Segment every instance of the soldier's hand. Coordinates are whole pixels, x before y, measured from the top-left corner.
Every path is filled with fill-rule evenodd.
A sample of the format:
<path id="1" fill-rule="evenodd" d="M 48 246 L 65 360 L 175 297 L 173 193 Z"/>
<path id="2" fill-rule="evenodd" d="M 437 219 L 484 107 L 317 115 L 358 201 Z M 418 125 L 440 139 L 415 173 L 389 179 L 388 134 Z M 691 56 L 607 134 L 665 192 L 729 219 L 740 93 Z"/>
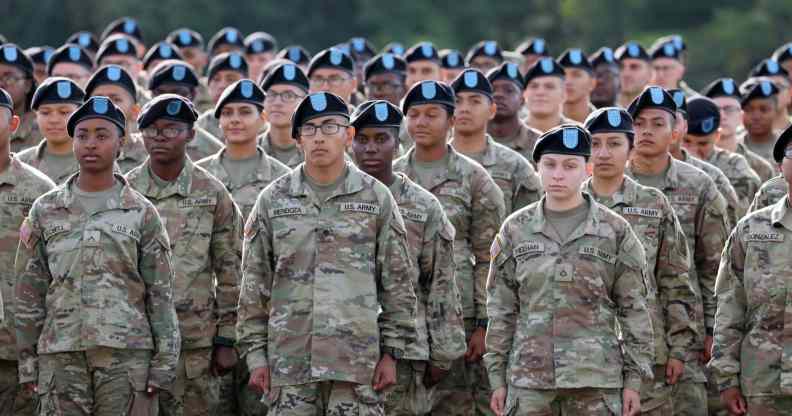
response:
<path id="1" fill-rule="evenodd" d="M 426 388 L 430 388 L 436 385 L 445 378 L 449 371 L 438 367 L 433 366 L 429 364 L 424 375 L 423 383 Z"/>
<path id="2" fill-rule="evenodd" d="M 396 361 L 388 354 L 383 354 L 375 369 L 373 380 L 373 387 L 375 391 L 380 391 L 396 383 Z"/>
<path id="3" fill-rule="evenodd" d="M 507 390 L 506 387 L 501 387 L 492 392 L 491 396 L 490 409 L 494 412 L 496 416 L 505 416 L 505 402 L 507 394 Z"/>
<path id="4" fill-rule="evenodd" d="M 669 358 L 666 365 L 666 383 L 670 385 L 675 385 L 684 372 L 684 362 L 673 358 Z"/>
<path id="5" fill-rule="evenodd" d="M 270 372 L 268 367 L 260 367 L 252 370 L 249 381 L 249 386 L 254 389 L 254 390 L 265 394 L 269 393 L 270 387 Z"/>
<path id="6" fill-rule="evenodd" d="M 38 389 L 37 388 L 37 383 L 31 382 L 27 383 L 23 383 L 23 389 L 29 393 L 33 394 L 37 393 Z"/>
<path id="7" fill-rule="evenodd" d="M 236 366 L 238 360 L 236 352 L 234 348 L 226 346 L 215 346 L 212 354 L 211 373 L 215 377 L 224 375 Z"/>
<path id="8" fill-rule="evenodd" d="M 742 396 L 740 388 L 736 387 L 732 387 L 727 389 L 720 393 L 721 401 L 732 415 L 744 415 L 747 411 L 747 406 L 744 397 Z"/>
<path id="9" fill-rule="evenodd" d="M 469 342 L 467 350 L 464 357 L 467 362 L 476 362 L 480 360 L 485 351 L 485 342 L 484 344 L 486 330 L 480 327 L 475 329 Z"/>
<path id="10" fill-rule="evenodd" d="M 701 356 L 701 361 L 703 365 L 709 362 L 711 358 L 712 349 L 713 345 L 713 337 L 709 335 L 705 336 L 704 345 L 704 350 Z"/>
<path id="11" fill-rule="evenodd" d="M 623 416 L 634 416 L 640 414 L 640 396 L 638 392 L 634 390 L 625 388 L 623 391 L 623 408 L 622 412 Z"/>

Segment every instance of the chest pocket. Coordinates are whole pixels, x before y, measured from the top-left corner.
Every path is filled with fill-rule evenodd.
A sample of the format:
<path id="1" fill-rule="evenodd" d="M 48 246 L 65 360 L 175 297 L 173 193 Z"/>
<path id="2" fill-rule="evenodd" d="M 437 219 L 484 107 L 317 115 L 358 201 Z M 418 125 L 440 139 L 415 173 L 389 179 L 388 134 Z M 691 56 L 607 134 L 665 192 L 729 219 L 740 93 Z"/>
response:
<path id="1" fill-rule="evenodd" d="M 214 215 L 217 203 L 216 197 L 197 197 L 185 198 L 178 201 L 172 215 L 167 220 L 167 229 L 174 251 L 175 257 L 186 252 L 208 252 L 210 248 Z"/>
<path id="2" fill-rule="evenodd" d="M 316 227 L 315 216 L 312 209 L 301 204 L 297 201 L 284 201 L 269 210 L 266 214 L 272 227 L 272 236 L 274 243 L 271 247 L 276 258 L 283 258 L 286 262 L 283 267 L 289 267 L 294 260 L 297 252 L 310 249 L 314 234 L 320 232 Z M 260 211 L 259 215 L 264 215 Z"/>
<path id="3" fill-rule="evenodd" d="M 575 278 L 577 281 L 577 286 L 583 290 L 589 292 L 588 296 L 601 298 L 606 303 L 610 303 L 610 290 L 613 285 L 613 277 L 615 274 L 615 267 L 617 259 L 615 250 L 605 242 L 597 240 L 585 241 L 578 245 L 575 257 Z"/>
<path id="4" fill-rule="evenodd" d="M 437 189 L 435 194 L 440 201 L 449 220 L 456 230 L 456 240 L 468 240 L 469 234 L 472 210 L 472 197 L 469 191 L 469 187 L 457 182 L 447 182 Z"/>
<path id="5" fill-rule="evenodd" d="M 351 263 L 373 265 L 375 253 L 373 249 L 376 239 L 377 223 L 382 211 L 380 204 L 375 201 L 357 201 L 351 200 L 335 202 L 339 214 L 333 225 L 330 235 L 321 234 L 319 238 L 326 243 L 335 244 L 342 249 L 338 254 L 348 259 Z"/>
<path id="6" fill-rule="evenodd" d="M 539 238 L 517 242 L 511 253 L 515 262 L 515 278 L 519 286 L 520 297 L 528 300 L 523 304 L 528 306 L 526 312 L 536 312 L 548 309 L 548 303 L 552 304 L 553 293 L 552 288 L 558 266 L 559 254 L 556 244 L 544 239 Z"/>
<path id="7" fill-rule="evenodd" d="M 45 244 L 48 264 L 53 280 L 59 280 L 66 276 L 74 263 L 81 243 L 81 237 L 78 230 L 73 231 L 71 223 L 63 221 L 42 224 L 42 237 Z"/>
<path id="8" fill-rule="evenodd" d="M 629 223 L 635 233 L 643 245 L 647 253 L 647 257 L 651 256 L 653 261 L 657 254 L 659 237 L 661 232 L 660 226 L 662 219 L 662 213 L 659 209 L 639 207 L 623 207 L 622 214 Z"/>
<path id="9" fill-rule="evenodd" d="M 746 257 L 744 285 L 750 313 L 749 319 L 758 318 L 762 319 L 761 325 L 767 329 L 777 324 L 779 330 L 783 325 L 783 316 L 787 290 L 786 284 L 792 277 L 792 263 L 788 256 L 788 244 L 784 244 L 786 235 L 775 230 L 768 230 L 757 232 L 750 232 L 745 236 L 746 248 Z"/>

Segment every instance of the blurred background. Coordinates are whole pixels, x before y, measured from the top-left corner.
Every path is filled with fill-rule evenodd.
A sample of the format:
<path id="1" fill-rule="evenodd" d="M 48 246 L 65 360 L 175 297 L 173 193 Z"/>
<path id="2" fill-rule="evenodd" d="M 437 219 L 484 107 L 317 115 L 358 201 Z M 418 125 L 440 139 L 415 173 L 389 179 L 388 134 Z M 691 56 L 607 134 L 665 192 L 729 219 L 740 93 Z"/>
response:
<path id="1" fill-rule="evenodd" d="M 147 46 L 163 39 L 173 28 L 188 27 L 202 33 L 206 41 L 223 26 L 235 26 L 245 34 L 255 31 L 266 31 L 276 37 L 280 47 L 299 43 L 313 53 L 354 36 L 367 37 L 378 50 L 391 41 L 400 41 L 407 47 L 421 40 L 431 40 L 440 48 L 456 48 L 464 52 L 480 39 L 496 39 L 505 50 L 512 50 L 526 37 L 539 36 L 546 38 L 551 54 L 558 55 L 567 47 L 579 47 L 591 52 L 602 46 L 616 47 L 628 40 L 637 40 L 648 48 L 657 37 L 673 33 L 683 35 L 688 47 L 688 70 L 686 79 L 696 90 L 718 76 L 731 76 L 739 81 L 745 78 L 749 69 L 783 43 L 792 41 L 792 0 L 702 0 L 680 1 L 618 0 L 532 0 L 510 1 L 456 0 L 406 0 L 392 1 L 340 0 L 235 0 L 231 1 L 203 0 L 0 0 L 0 34 L 23 47 L 43 45 L 60 46 L 70 34 L 80 30 L 88 30 L 100 34 L 105 25 L 117 17 L 130 16 L 139 20 Z"/>

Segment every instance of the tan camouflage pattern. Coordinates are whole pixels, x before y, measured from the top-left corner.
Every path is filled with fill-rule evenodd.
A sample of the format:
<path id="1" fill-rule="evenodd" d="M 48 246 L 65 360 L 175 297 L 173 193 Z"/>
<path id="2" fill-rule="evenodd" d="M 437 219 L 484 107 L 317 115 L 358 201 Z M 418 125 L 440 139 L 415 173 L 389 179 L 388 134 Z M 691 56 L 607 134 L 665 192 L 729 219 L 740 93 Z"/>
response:
<path id="1" fill-rule="evenodd" d="M 176 379 L 172 391 L 163 391 L 158 394 L 160 414 L 164 416 L 214 416 L 218 414 L 220 387 L 220 379 L 211 375 L 210 368 L 213 348 L 200 348 L 184 351 L 180 355 L 178 365 L 176 369 Z"/>
<path id="2" fill-rule="evenodd" d="M 201 128 L 210 134 L 215 138 L 222 142 L 224 135 L 220 127 L 218 119 L 214 117 L 214 106 L 212 108 L 200 113 L 198 120 L 195 122 L 195 126 Z"/>
<path id="3" fill-rule="evenodd" d="M 197 161 L 217 153 L 219 151 L 223 148 L 223 144 L 219 140 L 203 129 L 196 126 L 195 129 L 195 136 L 186 146 L 187 153 L 191 160 Z"/>
<path id="4" fill-rule="evenodd" d="M 535 167 L 537 167 L 533 160 L 533 156 L 532 154 L 537 140 L 542 133 L 536 129 L 528 126 L 520 119 L 520 129 L 511 137 L 497 137 L 493 136 L 494 140 L 499 143 L 510 148 L 520 154 Z"/>
<path id="5" fill-rule="evenodd" d="M 79 170 L 79 164 L 75 156 L 72 162 L 67 169 L 61 172 L 54 171 L 52 167 L 45 163 L 45 153 L 47 145 L 46 140 L 42 140 L 39 144 L 17 154 L 16 157 L 21 161 L 35 168 L 46 175 L 50 179 L 57 184 L 62 184 Z"/>
<path id="6" fill-rule="evenodd" d="M 751 168 L 748 162 L 744 156 L 738 154 L 715 148 L 707 162 L 719 169 L 726 176 L 736 192 L 740 205 L 744 209 L 740 218 L 745 215 L 745 211 L 750 204 L 763 181 L 759 177 Z"/>
<path id="7" fill-rule="evenodd" d="M 528 389 L 510 386 L 507 395 L 505 410 L 505 415 L 512 416 L 555 415 L 564 416 L 571 415 L 606 416 L 621 415 L 622 407 L 621 389 L 595 389 L 591 388 L 577 389 L 562 389 L 552 390 Z"/>
<path id="8" fill-rule="evenodd" d="M 743 205 L 736 191 L 729 180 L 723 172 L 715 166 L 694 157 L 693 157 L 683 148 L 681 151 L 683 156 L 680 160 L 701 170 L 711 177 L 720 193 L 726 201 L 727 205 L 727 210 L 730 227 L 735 224 L 744 215 L 747 210 L 747 204 Z"/>
<path id="9" fill-rule="evenodd" d="M 121 148 L 116 162 L 123 174 L 126 174 L 134 168 L 143 164 L 148 157 L 148 154 L 145 147 L 141 133 L 133 133 L 127 135 Z"/>
<path id="10" fill-rule="evenodd" d="M 0 360 L 0 416 L 31 416 L 35 415 L 38 404 L 38 396 L 29 390 L 24 388 L 19 382 L 18 373 L 18 362 L 15 360 Z"/>
<path id="11" fill-rule="evenodd" d="M 20 124 L 15 132 L 10 137 L 9 141 L 11 153 L 19 153 L 29 148 L 37 146 L 43 139 L 38 127 L 36 120 L 36 114 L 32 111 L 20 116 Z"/>
<path id="12" fill-rule="evenodd" d="M 747 148 L 744 143 L 738 142 L 735 153 L 739 154 L 746 158 L 752 170 L 759 176 L 762 183 L 764 183 L 777 174 L 778 170 L 775 163 L 772 163 Z"/>
<path id="13" fill-rule="evenodd" d="M 385 416 L 383 394 L 376 392 L 369 384 L 355 384 L 347 382 L 329 381 L 322 381 L 298 385 L 279 387 L 275 389 L 275 399 L 269 413 L 271 415 L 286 416 Z"/>
<path id="14" fill-rule="evenodd" d="M 760 188 L 756 194 L 748 210 L 748 214 L 754 212 L 766 207 L 773 205 L 787 195 L 788 191 L 788 185 L 786 180 L 782 175 L 778 175 L 765 182 Z"/>
<path id="15" fill-rule="evenodd" d="M 258 146 L 262 148 L 267 155 L 274 158 L 275 153 L 272 148 L 273 145 L 268 131 L 266 131 L 259 136 Z M 281 160 L 279 161 L 292 169 L 294 169 L 302 163 L 304 162 L 304 156 L 302 152 L 303 151 L 299 151 L 288 160 Z"/>

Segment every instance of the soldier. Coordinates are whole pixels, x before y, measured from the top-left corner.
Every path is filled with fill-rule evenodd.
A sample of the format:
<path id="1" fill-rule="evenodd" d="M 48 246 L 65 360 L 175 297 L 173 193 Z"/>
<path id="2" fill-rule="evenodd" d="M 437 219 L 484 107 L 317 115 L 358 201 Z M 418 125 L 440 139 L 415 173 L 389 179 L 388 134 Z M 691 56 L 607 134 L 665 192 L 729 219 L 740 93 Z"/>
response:
<path id="1" fill-rule="evenodd" d="M 78 161 L 75 156 L 72 137 L 67 133 L 67 122 L 71 114 L 81 106 L 85 98 L 85 93 L 78 85 L 68 79 L 60 77 L 50 77 L 36 90 L 31 103 L 32 109 L 36 112 L 38 128 L 44 136 L 44 140 L 37 146 L 26 149 L 17 155 L 19 160 L 39 170 L 57 184 L 61 184 L 78 171 L 79 167 Z"/>
<path id="2" fill-rule="evenodd" d="M 210 39 L 208 43 L 209 60 L 211 61 L 215 57 L 220 54 L 234 52 L 241 54 L 245 52 L 244 36 L 237 28 L 231 27 L 224 27 L 214 34 Z"/>
<path id="3" fill-rule="evenodd" d="M 366 63 L 364 70 L 365 94 L 369 100 L 385 100 L 394 105 L 398 106 L 406 91 L 406 61 L 402 58 L 396 55 L 387 52 L 376 56 Z"/>
<path id="4" fill-rule="evenodd" d="M 791 389 L 789 378 L 790 342 L 784 333 L 788 328 L 785 322 L 789 300 L 784 288 L 789 285 L 787 260 L 792 229 L 789 217 L 789 195 L 785 196 L 771 206 L 752 213 L 741 221 L 732 233 L 723 252 L 716 285 L 717 309 L 715 320 L 713 354 L 708 366 L 713 372 L 718 384 L 721 400 L 731 414 L 770 415 L 788 415 L 792 408 Z M 788 127 L 780 136 L 773 150 L 775 161 L 780 164 L 784 179 L 789 183 L 792 179 L 792 149 L 789 145 L 792 132 Z"/>
<path id="5" fill-rule="evenodd" d="M 519 114 L 525 102 L 523 94 L 524 86 L 524 81 L 517 65 L 513 63 L 505 63 L 496 69 L 489 72 L 487 77 L 493 88 L 493 100 L 496 105 L 496 111 L 494 116 L 487 125 L 487 132 L 496 142 L 506 146 L 520 154 L 527 160 L 532 163 L 531 153 L 536 141 L 541 134 L 538 130 L 528 126 L 520 119 Z"/>
<path id="6" fill-rule="evenodd" d="M 503 52 L 497 42 L 493 40 L 485 40 L 479 42 L 470 49 L 465 59 L 466 66 L 477 69 L 485 74 L 491 70 L 499 66 L 504 61 Z M 448 81 L 449 82 L 453 81 L 453 79 Z"/>
<path id="7" fill-rule="evenodd" d="M 541 191 L 539 178 L 534 169 L 526 159 L 515 151 L 495 142 L 487 133 L 487 124 L 496 114 L 496 105 L 492 99 L 493 89 L 489 80 L 477 69 L 465 69 L 452 84 L 456 99 L 452 145 L 455 150 L 481 164 L 503 192 L 505 212 L 508 215 L 540 199 Z"/>
<path id="8" fill-rule="evenodd" d="M 599 203 L 619 214 L 629 223 L 645 250 L 647 259 L 648 293 L 647 302 L 652 318 L 655 340 L 654 382 L 641 384 L 641 414 L 662 416 L 673 414 L 671 391 L 683 373 L 687 352 L 696 338 L 696 329 L 689 317 L 694 313 L 697 301 L 689 276 L 690 261 L 686 240 L 680 224 L 667 198 L 657 189 L 642 186 L 623 174 L 634 142 L 634 132 L 631 117 L 625 110 L 617 107 L 605 107 L 592 113 L 586 121 L 585 126 L 592 136 L 592 178 L 584 182 L 583 189 Z"/>
<path id="9" fill-rule="evenodd" d="M 362 415 L 384 415 L 382 390 L 396 382 L 395 360 L 403 358 L 406 345 L 416 339 L 415 315 L 416 301 L 411 278 L 413 268 L 407 247 L 405 224 L 387 187 L 345 161 L 345 150 L 354 136 L 354 128 L 348 126 L 348 106 L 340 97 L 323 92 L 307 95 L 296 109 L 292 133 L 306 156 L 306 162 L 290 173 L 279 178 L 261 193 L 245 226 L 243 274 L 237 331 L 241 351 L 251 369 L 250 385 L 265 393 L 272 404 L 271 413 L 283 416 L 298 415 L 341 415 L 349 412 Z"/>
<path id="10" fill-rule="evenodd" d="M 47 78 L 47 73 L 46 69 L 48 61 L 54 53 L 54 48 L 47 46 L 42 46 L 38 47 L 32 47 L 25 50 L 25 53 L 30 59 L 33 64 L 33 77 L 38 85 Z"/>
<path id="11" fill-rule="evenodd" d="M 505 214 L 503 193 L 482 166 L 453 149 L 447 142 L 449 131 L 454 125 L 455 96 L 453 91 L 447 84 L 435 81 L 423 81 L 411 88 L 403 101 L 402 110 L 407 116 L 407 125 L 410 136 L 415 139 L 415 146 L 394 163 L 394 170 L 403 173 L 415 183 L 429 191 L 439 199 L 449 220 L 455 228 L 454 259 L 456 266 L 456 280 L 461 294 L 467 349 L 463 359 L 454 361 L 449 375 L 440 382 L 435 393 L 432 413 L 440 415 L 490 414 L 487 403 L 491 391 L 481 359 L 484 349 L 484 336 L 487 324 L 485 284 L 487 263 L 490 258 L 488 249 Z"/>
<path id="12" fill-rule="evenodd" d="M 465 60 L 461 53 L 455 49 L 442 49 L 439 53 L 441 64 L 441 79 L 442 81 L 450 84 L 461 71 L 465 69 Z"/>
<path id="13" fill-rule="evenodd" d="M 208 90 L 213 104 L 216 104 L 227 87 L 243 78 L 249 78 L 249 69 L 248 64 L 243 55 L 237 52 L 229 52 L 216 55 L 211 61 L 207 70 Z M 218 120 L 213 117 L 214 109 L 210 108 L 201 114 L 196 125 L 206 131 L 222 142 L 223 133 L 218 124 Z"/>
<path id="14" fill-rule="evenodd" d="M 149 199 L 159 212 L 172 243 L 171 248 L 174 255 L 174 300 L 182 338 L 181 349 L 173 390 L 159 396 L 160 408 L 164 415 L 214 415 L 219 401 L 219 377 L 231 370 L 236 364 L 235 340 L 236 304 L 239 296 L 242 222 L 240 212 L 222 183 L 203 169 L 195 166 L 186 154 L 186 143 L 194 137 L 193 125 L 197 118 L 197 113 L 190 102 L 181 96 L 164 94 L 149 102 L 141 111 L 138 122 L 149 157 L 146 162 L 126 174 L 129 184 Z"/>
<path id="15" fill-rule="evenodd" d="M 492 257 L 487 285 L 487 308 L 490 318 L 487 330 L 485 363 L 493 389 L 491 407 L 497 416 L 518 414 L 595 415 L 622 414 L 632 416 L 640 412 L 640 392 L 642 381 L 651 379 L 654 353 L 651 315 L 646 304 L 648 280 L 645 251 L 627 221 L 581 192 L 581 185 L 588 176 L 588 162 L 591 152 L 591 139 L 586 129 L 568 123 L 541 135 L 532 157 L 539 167 L 545 194 L 541 200 L 515 213 L 504 222 L 490 249 Z"/>
<path id="16" fill-rule="evenodd" d="M 405 222 L 409 252 L 414 270 L 411 274 L 417 298 L 416 325 L 418 329 L 417 340 L 406 345 L 404 357 L 397 362 L 397 383 L 389 392 L 385 405 L 386 414 L 396 416 L 427 415 L 431 410 L 431 393 L 434 386 L 447 375 L 454 360 L 461 358 L 466 348 L 461 306 L 454 276 L 453 242 L 455 231 L 437 198 L 413 182 L 402 173 L 393 173 L 392 161 L 398 146 L 398 132 L 404 117 L 399 109 L 385 100 L 364 102 L 350 121 L 356 132 L 351 147 L 355 162 L 361 169 L 389 187 Z"/>
<path id="17" fill-rule="evenodd" d="M 195 98 L 199 82 L 195 73 L 189 65 L 183 62 L 174 60 L 167 60 L 162 62 L 155 68 L 152 76 L 149 81 L 149 89 L 154 97 L 169 93 L 176 94 L 191 100 Z M 195 125 L 195 137 L 187 145 L 188 157 L 196 161 L 216 153 L 223 147 L 222 143 L 210 133 Z"/>
<path id="18" fill-rule="evenodd" d="M 254 32 L 244 38 L 245 50 L 245 59 L 249 66 L 249 78 L 253 80 L 257 80 L 261 79 L 264 69 L 271 60 L 274 59 L 275 52 L 278 50 L 277 45 L 277 41 L 269 34 L 265 32 Z"/>
<path id="19" fill-rule="evenodd" d="M 310 84 L 310 90 L 312 93 L 321 92 L 329 92 L 340 97 L 351 106 L 351 100 L 357 89 L 357 80 L 354 74 L 354 63 L 351 57 L 338 48 L 332 47 L 316 54 L 311 61 L 308 68 L 307 74 Z"/>
<path id="20" fill-rule="evenodd" d="M 689 91 L 680 86 L 685 74 L 684 51 L 676 46 L 673 40 L 668 37 L 663 37 L 656 40 L 648 52 L 651 59 L 651 64 L 653 71 L 653 76 L 650 82 L 653 85 L 657 85 L 667 90 L 678 89 L 684 89 L 686 94 L 692 94 L 694 91 Z"/>
<path id="21" fill-rule="evenodd" d="M 16 153 L 38 144 L 42 139 L 36 124 L 36 113 L 29 107 L 32 97 L 37 88 L 37 84 L 33 76 L 33 63 L 17 45 L 7 43 L 0 46 L 0 87 L 10 95 L 15 107 L 13 111 L 20 121 L 16 131 L 11 133 L 10 142 L 11 153 Z"/>
<path id="22" fill-rule="evenodd" d="M 778 62 L 773 59 L 765 59 L 755 66 L 749 74 L 749 78 L 754 78 L 765 77 L 771 81 L 775 85 L 778 90 L 777 98 L 778 104 L 777 110 L 773 122 L 773 130 L 783 130 L 790 125 L 790 118 L 789 107 L 792 102 L 792 86 L 790 82 L 789 74 Z"/>
<path id="23" fill-rule="evenodd" d="M 649 83 L 653 76 L 653 69 L 650 62 L 650 57 L 644 48 L 638 43 L 634 41 L 629 41 L 617 48 L 614 55 L 619 64 L 620 88 L 617 103 L 620 107 L 627 108 L 636 96 L 640 94 Z"/>
<path id="24" fill-rule="evenodd" d="M 755 153 L 747 149 L 738 136 L 738 130 L 742 127 L 743 119 L 743 111 L 741 107 L 741 95 L 734 80 L 730 78 L 720 78 L 711 83 L 701 91 L 703 95 L 713 100 L 720 109 L 720 131 L 719 138 L 716 144 L 717 148 L 741 155 L 746 158 L 751 168 L 760 178 L 762 183 L 776 175 L 776 170 L 771 164 Z"/>
<path id="25" fill-rule="evenodd" d="M 404 58 L 407 64 L 407 68 L 406 85 L 408 89 L 420 82 L 426 80 L 438 81 L 443 79 L 438 51 L 432 43 L 423 41 L 417 44 L 406 51 Z"/>
<path id="26" fill-rule="evenodd" d="M 701 362 L 708 360 L 715 309 L 714 289 L 718 260 L 729 231 L 726 203 L 710 177 L 699 169 L 673 158 L 669 152 L 677 131 L 676 104 L 668 92 L 659 87 L 653 86 L 645 89 L 630 106 L 629 111 L 634 120 L 635 146 L 625 173 L 640 184 L 659 189 L 667 197 L 679 220 L 686 238 L 691 260 L 690 278 L 696 295 L 696 310 L 691 319 L 695 324 L 697 336 L 694 344 L 688 349 L 683 376 L 673 389 L 674 415 L 706 415 L 707 404 L 706 379 Z"/>
<path id="27" fill-rule="evenodd" d="M 285 59 L 289 60 L 298 65 L 303 72 L 307 72 L 309 64 L 312 58 L 310 54 L 306 49 L 298 45 L 294 45 L 283 48 L 276 56 L 276 58 L 281 59 Z"/>
<path id="28" fill-rule="evenodd" d="M 516 48 L 516 52 L 521 55 L 523 59 L 520 63 L 520 70 L 523 75 L 527 74 L 528 70 L 540 59 L 544 57 L 551 57 L 550 51 L 544 38 L 536 37 L 532 37 L 523 42 Z"/>
<path id="29" fill-rule="evenodd" d="M 751 204 L 748 209 L 748 214 L 774 204 L 784 197 L 788 191 L 788 187 L 785 179 L 782 174 L 772 178 L 763 184 L 757 192 Z"/>
<path id="30" fill-rule="evenodd" d="M 303 71 L 296 64 L 289 62 L 273 68 L 262 82 L 261 87 L 267 97 L 264 102 L 264 107 L 269 124 L 267 131 L 259 136 L 259 144 L 267 155 L 271 156 L 292 169 L 304 161 L 304 156 L 291 134 L 292 126 L 292 115 L 303 98 L 308 94 L 309 82 Z"/>
<path id="31" fill-rule="evenodd" d="M 40 172 L 19 161 L 17 157 L 10 153 L 9 143 L 11 135 L 19 124 L 19 118 L 13 114 L 14 105 L 9 94 L 0 88 L 0 185 L 0 199 L 2 223 L 0 234 L 0 263 L 5 271 L 2 275 L 1 301 L 3 318 L 0 324 L 0 415 L 7 416 L 17 415 L 24 416 L 33 416 L 37 398 L 29 391 L 23 390 L 19 384 L 15 329 L 13 324 L 15 305 L 14 287 L 16 280 L 14 274 L 14 260 L 19 242 L 19 228 L 27 215 L 34 200 L 55 187 L 54 183 Z"/>
<path id="32" fill-rule="evenodd" d="M 541 132 L 545 132 L 559 125 L 567 123 L 576 123 L 563 115 L 563 105 L 566 99 L 565 82 L 565 71 L 559 63 L 551 58 L 547 57 L 539 60 L 534 66 L 530 68 L 524 79 L 526 87 L 524 92 L 527 114 L 524 118 L 525 123 Z"/>
<path id="33" fill-rule="evenodd" d="M 563 106 L 563 114 L 567 117 L 575 121 L 582 123 L 588 116 L 592 112 L 596 109 L 591 102 L 591 95 L 596 85 L 596 79 L 593 73 L 593 67 L 589 60 L 580 49 L 575 48 L 571 49 L 567 49 L 561 56 L 558 61 L 565 73 L 564 82 L 564 86 L 566 94 Z"/>
<path id="34" fill-rule="evenodd" d="M 20 231 L 20 243 L 16 259 L 15 316 L 20 382 L 30 391 L 38 392 L 40 414 L 96 415 L 157 414 L 157 393 L 171 389 L 179 356 L 180 335 L 173 300 L 173 274 L 169 239 L 156 208 L 129 185 L 125 178 L 113 173 L 114 159 L 120 148 L 125 126 L 124 115 L 105 97 L 93 97 L 71 115 L 67 131 L 75 140 L 74 149 L 80 165 L 79 173 L 35 201 Z"/>
<path id="35" fill-rule="evenodd" d="M 608 47 L 602 47 L 590 57 L 596 82 L 596 85 L 591 94 L 591 98 L 592 104 L 599 108 L 612 106 L 616 105 L 620 92 L 620 70 L 619 65 L 615 59 L 614 53 L 612 49 Z"/>
<path id="36" fill-rule="evenodd" d="M 191 65 L 197 73 L 203 73 L 205 67 L 208 63 L 208 56 L 204 48 L 204 38 L 196 31 L 186 28 L 181 28 L 172 32 L 167 36 L 166 41 L 178 47 L 185 61 Z"/>
<path id="37" fill-rule="evenodd" d="M 772 156 L 772 150 L 777 137 L 773 127 L 774 118 L 779 104 L 778 97 L 778 88 L 769 79 L 752 79 L 747 81 L 740 86 L 742 99 L 741 104 L 743 112 L 743 123 L 745 127 L 745 134 L 742 139 L 742 143 L 750 150 L 756 153 L 769 163 L 774 163 Z"/>
<path id="38" fill-rule="evenodd" d="M 131 75 L 134 80 L 140 81 L 143 68 L 142 58 L 137 55 L 137 51 L 131 37 L 123 34 L 114 34 L 103 41 L 97 54 L 95 62 L 97 66 L 112 65 L 116 65 L 122 67 Z"/>
<path id="39" fill-rule="evenodd" d="M 694 157 L 711 164 L 722 171 L 732 185 L 737 194 L 743 212 L 748 206 L 761 185 L 761 180 L 753 171 L 744 157 L 738 154 L 729 152 L 715 147 L 720 135 L 720 111 L 716 103 L 709 98 L 698 96 L 687 100 L 688 125 L 687 134 L 683 139 L 682 146 Z"/>
<path id="40" fill-rule="evenodd" d="M 92 57 L 83 49 L 75 44 L 65 44 L 56 50 L 48 62 L 47 67 L 47 72 L 49 77 L 64 77 L 70 79 L 83 89 L 94 70 L 94 63 Z"/>

